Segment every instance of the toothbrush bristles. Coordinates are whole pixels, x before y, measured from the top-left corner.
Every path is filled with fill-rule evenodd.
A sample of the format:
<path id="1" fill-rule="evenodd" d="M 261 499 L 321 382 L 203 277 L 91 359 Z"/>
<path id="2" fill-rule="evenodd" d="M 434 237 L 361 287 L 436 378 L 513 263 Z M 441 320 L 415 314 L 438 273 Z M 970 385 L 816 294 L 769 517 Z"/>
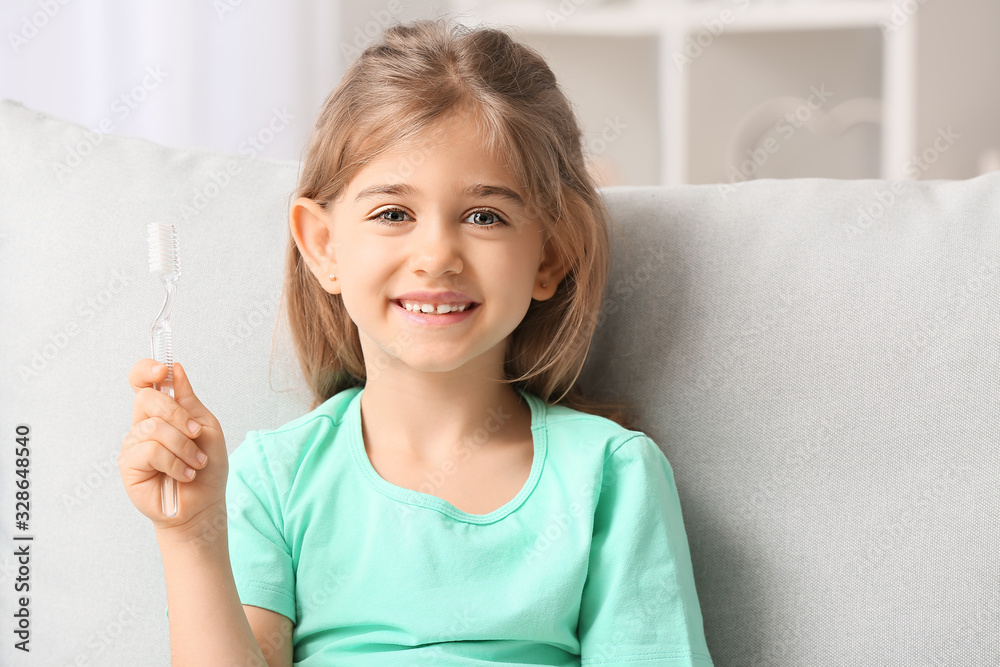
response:
<path id="1" fill-rule="evenodd" d="M 154 222 L 150 222 L 147 227 L 150 272 L 159 275 L 174 274 L 179 277 L 180 271 L 176 228 L 174 225 Z"/>

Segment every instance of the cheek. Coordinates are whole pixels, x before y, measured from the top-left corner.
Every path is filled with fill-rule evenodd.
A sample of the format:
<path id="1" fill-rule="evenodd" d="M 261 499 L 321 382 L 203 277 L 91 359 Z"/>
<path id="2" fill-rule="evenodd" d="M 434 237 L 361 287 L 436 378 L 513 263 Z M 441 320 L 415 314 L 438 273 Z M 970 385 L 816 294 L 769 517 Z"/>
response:
<path id="1" fill-rule="evenodd" d="M 526 311 L 531 301 L 537 270 L 537 265 L 531 262 L 528 257 L 522 256 L 507 262 L 501 269 L 490 275 L 508 276 L 502 283 L 502 295 L 505 301 Z"/>
<path id="2" fill-rule="evenodd" d="M 523 288 L 525 284 L 530 284 L 535 272 L 527 253 L 518 253 L 511 251 L 506 251 L 502 254 L 487 252 L 475 258 L 470 258 L 471 265 L 476 267 L 476 272 L 490 280 L 514 292 Z M 506 289 L 501 292 L 506 294 Z"/>
<path id="3" fill-rule="evenodd" d="M 338 257 L 339 262 L 354 279 L 360 285 L 365 285 L 375 280 L 384 267 L 388 267 L 393 260 L 392 256 L 384 244 L 380 244 L 375 240 L 361 235 L 343 244 L 340 249 Z"/>

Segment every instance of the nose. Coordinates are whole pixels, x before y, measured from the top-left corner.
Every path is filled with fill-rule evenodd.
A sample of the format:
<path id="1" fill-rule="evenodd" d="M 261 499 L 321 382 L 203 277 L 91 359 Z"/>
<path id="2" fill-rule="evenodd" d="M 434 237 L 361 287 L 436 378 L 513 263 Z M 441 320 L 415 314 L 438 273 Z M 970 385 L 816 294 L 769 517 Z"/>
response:
<path id="1" fill-rule="evenodd" d="M 416 227 L 416 233 L 412 236 L 411 257 L 411 268 L 416 272 L 424 272 L 431 276 L 438 276 L 447 273 L 460 273 L 464 266 L 462 256 L 462 241 L 458 225 L 441 215 L 425 215 Z"/>

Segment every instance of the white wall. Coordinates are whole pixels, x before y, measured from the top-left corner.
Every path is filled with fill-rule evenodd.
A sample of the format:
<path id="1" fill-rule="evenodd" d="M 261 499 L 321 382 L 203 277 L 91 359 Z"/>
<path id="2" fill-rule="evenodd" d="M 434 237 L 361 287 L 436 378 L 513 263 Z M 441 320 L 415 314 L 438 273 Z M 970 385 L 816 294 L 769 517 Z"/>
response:
<path id="1" fill-rule="evenodd" d="M 918 129 L 917 144 L 921 151 L 932 146 L 939 129 L 950 126 L 962 137 L 923 174 L 924 179 L 968 178 L 980 174 L 978 162 L 984 150 L 990 147 L 1000 152 L 1000 22 L 1000 3 L 995 0 L 923 0 L 918 4 L 919 40 L 918 71 L 920 75 L 917 106 Z"/>
<path id="2" fill-rule="evenodd" d="M 348 60 L 386 21 L 438 16 L 451 6 L 441 0 L 358 0 L 340 3 L 315 0 L 264 3 L 241 0 L 185 0 L 141 3 L 124 0 L 8 0 L 0 6 L 0 95 L 94 129 L 147 138 L 163 144 L 297 159 L 321 102 L 339 79 Z M 728 181 L 723 156 L 735 123 L 756 100 L 779 94 L 802 95 L 807 82 L 823 82 L 844 95 L 878 95 L 880 84 L 878 36 L 875 32 L 844 37 L 832 33 L 762 36 L 723 35 L 693 65 L 690 182 Z M 918 27 L 917 150 L 932 149 L 937 132 L 950 126 L 961 138 L 928 165 L 921 178 L 967 178 L 978 174 L 984 150 L 1000 145 L 1000 85 L 1000 3 L 995 0 L 896 0 L 915 14 Z M 596 39 L 519 34 L 548 57 L 585 127 L 588 142 L 606 183 L 655 184 L 659 179 L 655 44 L 652 39 Z M 877 176 L 879 127 L 858 125 L 837 138 L 798 132 L 757 176 L 819 176 L 862 178 Z"/>

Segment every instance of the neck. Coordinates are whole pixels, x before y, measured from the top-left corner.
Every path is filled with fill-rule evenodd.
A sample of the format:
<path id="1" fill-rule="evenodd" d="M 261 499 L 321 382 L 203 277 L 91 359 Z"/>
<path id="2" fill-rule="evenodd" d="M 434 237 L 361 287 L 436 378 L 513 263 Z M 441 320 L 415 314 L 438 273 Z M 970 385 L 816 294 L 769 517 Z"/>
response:
<path id="1" fill-rule="evenodd" d="M 367 380 L 361 399 L 362 425 L 366 445 L 379 447 L 388 452 L 430 462 L 450 457 L 466 447 L 472 450 L 489 449 L 512 443 L 522 436 L 526 425 L 530 435 L 530 408 L 512 385 L 487 379 L 470 377 L 455 373 L 439 373 L 432 383 L 424 373 L 396 374 L 382 372 Z"/>

